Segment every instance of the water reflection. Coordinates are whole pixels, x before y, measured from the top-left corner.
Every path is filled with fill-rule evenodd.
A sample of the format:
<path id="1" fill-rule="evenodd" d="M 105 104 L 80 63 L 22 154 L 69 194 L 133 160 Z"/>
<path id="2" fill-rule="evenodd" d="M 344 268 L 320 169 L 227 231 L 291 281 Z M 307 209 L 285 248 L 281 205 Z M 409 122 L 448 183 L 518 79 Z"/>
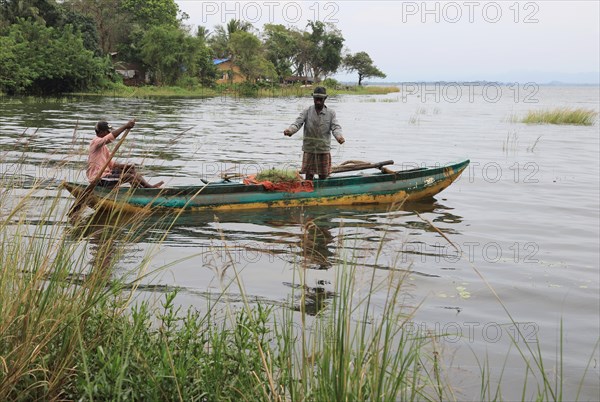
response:
<path id="1" fill-rule="evenodd" d="M 107 278 L 113 275 L 129 249 L 143 239 L 143 234 L 150 229 L 142 217 L 118 213 L 110 214 L 93 214 L 83 218 L 76 216 L 68 218 L 67 236 L 74 242 L 85 240 L 88 246 L 86 251 L 89 255 L 88 265 L 90 273 L 98 277 L 103 277 Z"/>
<path id="2" fill-rule="evenodd" d="M 305 267 L 310 268 L 323 269 L 325 270 L 331 268 L 333 258 L 335 253 L 332 249 L 335 238 L 330 229 L 326 224 L 320 222 L 320 217 L 309 217 L 307 221 L 303 224 L 300 245 L 302 251 L 303 259 Z"/>
<path id="3" fill-rule="evenodd" d="M 451 209 L 433 200 L 399 206 L 382 205 L 372 206 L 322 207 L 224 212 L 186 212 L 179 214 L 155 214 L 141 218 L 124 214 L 110 215 L 93 213 L 85 223 L 85 230 L 90 234 L 104 227 L 120 228 L 137 241 L 152 243 L 160 242 L 171 247 L 197 247 L 217 239 L 233 249 L 245 248 L 280 255 L 292 252 L 296 260 L 300 258 L 307 269 L 328 269 L 339 260 L 335 250 L 342 246 L 356 251 L 376 248 L 379 241 L 390 241 L 394 234 L 402 233 L 408 236 L 421 236 L 428 233 L 460 234 L 452 225 L 462 222 L 462 217 L 452 213 Z M 417 215 L 433 212 L 431 221 L 437 228 Z"/>
<path id="4" fill-rule="evenodd" d="M 93 214 L 86 222 L 82 236 L 90 236 L 92 245 L 99 249 L 106 242 L 105 233 L 110 232 L 113 241 L 140 243 L 160 243 L 168 249 L 178 249 L 175 254 L 182 258 L 193 255 L 203 255 L 201 263 L 193 262 L 186 263 L 189 269 L 208 268 L 218 277 L 223 278 L 227 269 L 234 265 L 243 266 L 245 271 L 258 275 L 267 275 L 275 267 L 291 266 L 309 271 L 326 272 L 349 257 L 361 266 L 384 270 L 410 270 L 413 275 L 435 277 L 439 274 L 418 270 L 424 268 L 397 263 L 419 255 L 427 256 L 439 241 L 438 230 L 444 233 L 457 234 L 456 230 L 448 226 L 462 221 L 462 217 L 452 213 L 451 209 L 434 200 L 398 206 L 383 205 L 377 206 L 322 207 L 224 212 L 212 212 L 152 215 L 142 218 L 120 214 L 116 216 Z M 321 278 L 317 278 L 315 284 L 310 286 L 305 284 L 304 308 L 312 313 L 318 312 L 333 295 Z M 418 217 L 418 214 L 429 216 L 437 229 Z M 281 279 L 279 286 L 296 288 Z M 175 280 L 175 286 L 185 282 L 184 277 Z"/>
<path id="5" fill-rule="evenodd" d="M 282 283 L 285 286 L 294 290 L 296 304 L 293 310 L 302 311 L 307 314 L 315 317 L 318 313 L 326 308 L 330 300 L 336 296 L 336 293 L 327 289 L 329 283 L 320 279 L 315 286 L 300 285 L 287 282 Z"/>

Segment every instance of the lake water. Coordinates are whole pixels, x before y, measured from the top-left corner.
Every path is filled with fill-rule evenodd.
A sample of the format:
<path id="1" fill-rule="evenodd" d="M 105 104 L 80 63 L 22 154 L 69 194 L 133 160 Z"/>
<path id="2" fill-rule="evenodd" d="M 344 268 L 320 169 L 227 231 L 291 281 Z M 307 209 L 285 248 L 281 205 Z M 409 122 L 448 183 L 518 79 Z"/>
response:
<path id="1" fill-rule="evenodd" d="M 476 400 L 480 387 L 478 362 L 487 355 L 496 376 L 503 370 L 503 395 L 505 399 L 520 398 L 524 368 L 516 348 L 509 348 L 511 334 L 521 347 L 539 345 L 549 373 L 555 372 L 561 321 L 563 326 L 563 366 L 566 399 L 573 398 L 589 361 L 590 366 L 579 399 L 600 399 L 598 351 L 594 349 L 600 333 L 599 258 L 599 136 L 599 125 L 585 126 L 528 125 L 517 122 L 527 111 L 571 106 L 599 110 L 599 87 L 507 86 L 402 86 L 402 92 L 387 95 L 330 97 L 326 103 L 337 112 L 347 143 L 332 147 L 333 164 L 348 160 L 380 161 L 393 159 L 399 169 L 470 159 L 472 163 L 460 179 L 430 202 L 391 212 L 386 207 L 328 208 L 183 215 L 161 243 L 150 265 L 155 268 L 176 262 L 146 280 L 156 286 L 146 291 L 153 296 L 173 286 L 181 289 L 178 298 L 183 305 L 206 306 L 206 298 L 238 273 L 249 298 L 275 304 L 287 301 L 296 290 L 297 267 L 302 266 L 311 295 L 306 305 L 311 312 L 326 311 L 341 257 L 353 256 L 368 278 L 374 267 L 380 280 L 392 269 L 410 271 L 403 290 L 407 305 L 419 306 L 411 325 L 440 336 L 445 358 L 458 394 Z M 47 187 L 38 194 L 42 203 L 57 194 L 56 180 L 84 181 L 86 150 L 96 120 L 107 118 L 115 127 L 136 116 L 138 123 L 119 152 L 121 158 L 137 163 L 151 182 L 162 180 L 168 185 L 198 185 L 200 179 L 216 180 L 223 171 L 246 173 L 269 167 L 301 165 L 301 132 L 288 139 L 281 133 L 312 100 L 308 98 L 243 99 L 233 98 L 139 100 L 104 97 L 49 100 L 0 99 L 0 173 L 19 182 L 25 191 L 35 179 L 47 179 Z M 124 274 L 163 238 L 164 231 L 154 228 L 129 247 L 115 274 Z M 239 294 L 236 283 L 227 292 L 234 302 Z M 517 332 L 504 308 L 512 315 L 521 332 Z M 63 203 L 70 205 L 71 197 L 62 190 Z M 453 247 L 425 219 L 454 243 Z"/>

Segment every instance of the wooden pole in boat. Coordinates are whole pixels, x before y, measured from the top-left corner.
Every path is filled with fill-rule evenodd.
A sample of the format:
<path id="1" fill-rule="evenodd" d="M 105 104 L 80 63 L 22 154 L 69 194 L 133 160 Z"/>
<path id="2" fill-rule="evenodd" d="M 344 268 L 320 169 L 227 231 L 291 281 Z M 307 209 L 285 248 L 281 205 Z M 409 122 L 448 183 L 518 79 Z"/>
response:
<path id="1" fill-rule="evenodd" d="M 331 167 L 331 173 L 337 173 L 375 168 L 376 169 L 381 169 L 385 166 L 394 164 L 394 160 L 389 160 L 381 162 L 376 163 L 360 162 L 351 163 L 353 162 L 345 162 L 338 166 Z"/>
<path id="2" fill-rule="evenodd" d="M 89 196 L 93 191 L 102 178 L 102 175 L 116 154 L 119 148 L 129 133 L 132 128 L 128 128 L 123 134 L 120 140 L 115 146 L 108 159 L 97 175 L 76 199 L 75 202 L 69 210 L 68 215 L 71 216 L 79 211 L 86 203 Z"/>

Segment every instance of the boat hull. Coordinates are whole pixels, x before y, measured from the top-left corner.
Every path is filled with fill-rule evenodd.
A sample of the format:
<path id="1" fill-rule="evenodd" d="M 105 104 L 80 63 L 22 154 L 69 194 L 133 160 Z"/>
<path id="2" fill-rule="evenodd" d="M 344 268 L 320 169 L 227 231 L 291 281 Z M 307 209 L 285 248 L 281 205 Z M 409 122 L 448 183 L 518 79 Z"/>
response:
<path id="1" fill-rule="evenodd" d="M 153 189 L 134 189 L 127 187 L 112 189 L 97 187 L 87 199 L 88 206 L 98 210 L 109 210 L 120 209 L 131 212 L 154 211 L 163 209 L 170 210 L 202 211 L 207 210 L 231 210 L 298 207 L 305 206 L 387 204 L 407 202 L 432 197 L 447 187 L 456 180 L 468 165 L 470 161 L 466 160 L 461 162 L 439 167 L 416 169 L 391 173 L 381 173 L 334 177 L 314 182 L 314 191 L 293 193 L 276 191 L 268 191 L 261 185 L 245 185 L 240 183 L 218 182 L 200 186 Z M 65 182 L 63 186 L 75 197 L 80 197 L 86 186 L 79 184 Z"/>

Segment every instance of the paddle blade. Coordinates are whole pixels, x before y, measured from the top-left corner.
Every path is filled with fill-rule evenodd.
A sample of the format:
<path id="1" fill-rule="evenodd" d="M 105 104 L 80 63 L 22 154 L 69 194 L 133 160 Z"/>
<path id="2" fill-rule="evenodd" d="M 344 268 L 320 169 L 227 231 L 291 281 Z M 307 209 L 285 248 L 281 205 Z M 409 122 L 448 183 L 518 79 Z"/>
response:
<path id="1" fill-rule="evenodd" d="M 68 216 L 71 217 L 78 213 L 83 208 L 87 205 L 87 201 L 90 195 L 97 184 L 91 183 L 82 192 L 79 196 L 77 196 L 75 200 L 68 213 Z"/>

